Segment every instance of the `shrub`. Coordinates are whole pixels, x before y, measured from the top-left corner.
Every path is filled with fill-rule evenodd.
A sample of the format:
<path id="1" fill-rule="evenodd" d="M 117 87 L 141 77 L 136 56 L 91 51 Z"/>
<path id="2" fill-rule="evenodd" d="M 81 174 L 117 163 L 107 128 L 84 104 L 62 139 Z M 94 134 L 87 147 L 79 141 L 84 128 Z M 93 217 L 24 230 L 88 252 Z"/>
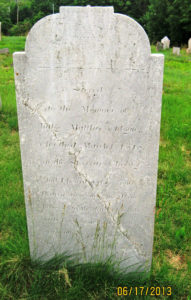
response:
<path id="1" fill-rule="evenodd" d="M 13 36 L 26 35 L 32 26 L 31 22 L 28 20 L 24 20 L 26 21 L 20 22 L 17 26 L 17 24 L 12 26 L 9 30 L 9 32 L 8 33 Z"/>

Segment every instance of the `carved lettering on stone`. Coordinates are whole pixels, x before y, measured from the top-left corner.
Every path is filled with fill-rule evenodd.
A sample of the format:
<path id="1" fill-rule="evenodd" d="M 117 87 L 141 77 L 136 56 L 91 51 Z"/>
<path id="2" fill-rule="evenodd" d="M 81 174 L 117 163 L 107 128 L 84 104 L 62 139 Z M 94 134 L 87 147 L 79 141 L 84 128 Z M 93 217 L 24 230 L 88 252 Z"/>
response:
<path id="1" fill-rule="evenodd" d="M 31 258 L 47 260 L 55 255 L 65 253 L 74 254 L 79 262 L 104 260 L 110 256 L 121 261 L 121 268 L 132 266 L 129 270 L 134 270 L 138 267 L 149 269 L 151 265 L 153 237 L 160 127 L 161 103 L 163 72 L 163 54 L 151 55 L 148 37 L 141 26 L 132 19 L 124 15 L 114 13 L 113 7 L 60 7 L 60 13 L 48 16 L 37 22 L 28 35 L 24 52 L 14 52 L 14 66 L 24 187 Z"/>

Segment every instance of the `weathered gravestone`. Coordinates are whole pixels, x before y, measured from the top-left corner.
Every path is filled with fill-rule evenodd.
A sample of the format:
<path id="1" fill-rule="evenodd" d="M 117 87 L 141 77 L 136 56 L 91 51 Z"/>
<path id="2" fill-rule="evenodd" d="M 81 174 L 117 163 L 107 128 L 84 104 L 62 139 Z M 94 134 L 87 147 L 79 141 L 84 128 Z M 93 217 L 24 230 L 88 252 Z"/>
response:
<path id="1" fill-rule="evenodd" d="M 191 37 L 188 41 L 188 49 L 187 47 L 186 51 L 189 55 L 191 52 Z"/>
<path id="2" fill-rule="evenodd" d="M 178 55 L 179 57 L 180 53 L 180 48 L 178 47 L 173 47 L 173 54 Z"/>
<path id="3" fill-rule="evenodd" d="M 170 40 L 166 35 L 162 40 L 161 38 L 161 42 L 163 45 L 163 49 L 169 49 L 170 45 Z"/>
<path id="4" fill-rule="evenodd" d="M 188 48 L 191 48 L 191 37 L 188 41 Z"/>
<path id="5" fill-rule="evenodd" d="M 0 54 L 9 54 L 9 49 L 7 48 L 4 48 L 0 49 Z"/>
<path id="6" fill-rule="evenodd" d="M 14 53 L 14 65 L 24 186 L 31 257 L 35 259 L 47 260 L 55 255 L 63 253 L 75 254 L 76 261 L 101 261 L 113 255 L 113 260 L 122 260 L 121 268 L 136 264 L 131 270 L 139 266 L 148 269 L 151 265 L 156 189 L 161 107 L 161 98 L 163 74 L 163 55 L 151 55 L 148 37 L 140 25 L 127 16 L 113 13 L 113 7 L 60 7 L 60 13 L 45 17 L 34 25 L 27 38 L 25 52 Z"/>
<path id="7" fill-rule="evenodd" d="M 163 48 L 163 44 L 162 43 L 158 41 L 156 44 L 156 49 L 157 51 L 161 51 Z"/>

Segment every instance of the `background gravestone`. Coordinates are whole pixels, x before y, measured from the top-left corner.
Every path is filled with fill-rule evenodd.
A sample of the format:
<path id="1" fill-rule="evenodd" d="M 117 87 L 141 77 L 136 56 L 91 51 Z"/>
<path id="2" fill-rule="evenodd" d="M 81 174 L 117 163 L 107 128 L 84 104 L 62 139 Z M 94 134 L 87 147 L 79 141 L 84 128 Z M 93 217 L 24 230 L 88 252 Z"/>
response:
<path id="1" fill-rule="evenodd" d="M 179 57 L 180 53 L 180 48 L 178 47 L 173 47 L 173 54 L 178 55 Z"/>
<path id="2" fill-rule="evenodd" d="M 189 55 L 191 52 L 191 37 L 188 41 L 188 49 L 187 47 L 186 51 Z"/>
<path id="3" fill-rule="evenodd" d="M 0 54 L 9 54 L 9 49 L 7 48 L 4 48 L 0 49 Z"/>
<path id="4" fill-rule="evenodd" d="M 34 25 L 27 38 L 25 52 L 14 53 L 14 65 L 24 186 L 31 259 L 47 260 L 57 254 L 65 253 L 74 254 L 78 262 L 105 260 L 112 255 L 114 260 L 122 260 L 121 268 L 137 264 L 131 270 L 139 266 L 149 269 L 151 263 L 152 253 L 157 174 L 163 71 L 163 55 L 151 55 L 149 40 L 142 27 L 129 17 L 114 13 L 112 7 L 60 7 L 60 13 L 45 17 Z"/>
<path id="5" fill-rule="evenodd" d="M 161 51 L 163 48 L 163 44 L 162 43 L 158 41 L 156 44 L 156 49 L 157 51 Z"/>
<path id="6" fill-rule="evenodd" d="M 190 48 L 191 50 L 191 37 L 188 41 L 188 48 Z"/>
<path id="7" fill-rule="evenodd" d="M 161 38 L 161 42 L 163 45 L 163 49 L 169 49 L 170 47 L 170 40 L 166 35 L 162 40 Z"/>

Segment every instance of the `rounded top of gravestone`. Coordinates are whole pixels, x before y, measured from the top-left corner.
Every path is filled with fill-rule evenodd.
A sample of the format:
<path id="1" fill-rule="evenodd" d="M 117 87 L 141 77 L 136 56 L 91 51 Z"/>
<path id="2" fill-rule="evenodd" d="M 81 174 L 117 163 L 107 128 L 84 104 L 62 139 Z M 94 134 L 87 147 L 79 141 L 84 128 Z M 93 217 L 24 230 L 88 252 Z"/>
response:
<path id="1" fill-rule="evenodd" d="M 163 41 L 167 41 L 168 40 L 169 42 L 170 39 L 166 36 L 162 38 L 161 41 L 162 42 Z"/>
<path id="2" fill-rule="evenodd" d="M 150 49 L 150 45 L 148 37 L 143 28 L 133 19 L 125 15 L 114 13 L 113 7 L 96 7 L 88 6 L 84 7 L 70 6 L 60 7 L 60 12 L 56 14 L 50 15 L 38 21 L 31 29 L 27 37 L 25 50 L 27 55 L 27 59 L 31 60 L 35 59 L 35 63 L 39 57 L 39 63 L 42 68 L 42 63 L 40 57 L 44 57 L 44 63 L 49 66 L 76 67 L 83 68 L 84 65 L 91 67 L 108 67 L 115 63 L 115 67 L 122 64 L 126 68 L 140 68 L 145 66 L 151 54 Z"/>

